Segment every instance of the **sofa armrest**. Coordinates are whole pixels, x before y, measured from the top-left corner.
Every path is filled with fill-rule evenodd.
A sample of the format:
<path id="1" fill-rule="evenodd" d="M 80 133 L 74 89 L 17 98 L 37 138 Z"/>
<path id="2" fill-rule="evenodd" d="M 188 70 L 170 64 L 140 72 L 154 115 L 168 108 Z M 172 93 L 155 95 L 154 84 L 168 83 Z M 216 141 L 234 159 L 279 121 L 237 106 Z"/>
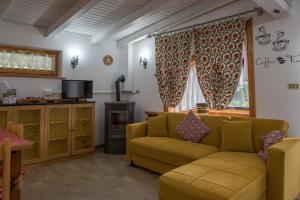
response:
<path id="1" fill-rule="evenodd" d="M 268 152 L 269 153 L 269 157 L 267 162 L 268 180 L 267 190 L 268 194 L 268 200 L 295 200 L 300 191 L 300 139 L 292 138 L 286 138 L 281 142 L 271 146 Z"/>
<path id="2" fill-rule="evenodd" d="M 130 140 L 136 138 L 140 137 L 144 137 L 147 136 L 147 122 L 142 122 L 140 123 L 128 124 L 126 127 L 126 159 L 129 161 L 131 161 L 131 157 L 130 144 L 129 145 Z"/>

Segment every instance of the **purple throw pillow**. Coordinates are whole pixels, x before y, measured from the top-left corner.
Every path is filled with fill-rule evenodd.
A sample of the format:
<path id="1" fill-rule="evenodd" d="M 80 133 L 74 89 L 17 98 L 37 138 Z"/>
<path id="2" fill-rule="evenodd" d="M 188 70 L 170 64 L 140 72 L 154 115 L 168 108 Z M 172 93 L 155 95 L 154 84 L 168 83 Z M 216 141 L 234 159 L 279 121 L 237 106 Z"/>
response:
<path id="1" fill-rule="evenodd" d="M 266 161 L 268 158 L 268 150 L 271 145 L 272 147 L 272 145 L 282 141 L 286 134 L 281 131 L 273 131 L 269 133 L 269 134 L 261 136 L 262 146 L 262 150 L 257 154 L 262 160 Z"/>
<path id="2" fill-rule="evenodd" d="M 209 127 L 203 122 L 201 118 L 200 118 L 191 110 L 177 126 L 176 129 L 178 135 L 185 140 L 193 142 L 200 142 L 202 138 L 210 132 L 210 131 Z"/>

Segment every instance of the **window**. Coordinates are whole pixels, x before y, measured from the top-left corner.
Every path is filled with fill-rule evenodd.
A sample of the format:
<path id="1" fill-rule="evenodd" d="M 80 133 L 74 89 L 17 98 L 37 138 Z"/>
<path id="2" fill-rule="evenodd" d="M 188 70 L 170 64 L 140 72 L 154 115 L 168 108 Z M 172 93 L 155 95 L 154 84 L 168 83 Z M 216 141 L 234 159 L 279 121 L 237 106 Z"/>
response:
<path id="1" fill-rule="evenodd" d="M 11 47 L 6 47 L 0 46 L 0 76 L 20 76 L 43 77 L 58 77 L 59 73 L 58 65 L 59 51 L 52 51 L 34 50 L 25 48 Z"/>
<path id="2" fill-rule="evenodd" d="M 196 107 L 196 103 L 201 103 L 205 102 L 205 100 L 201 91 L 201 89 L 197 79 L 196 71 L 196 67 L 192 64 L 189 74 L 185 91 L 182 100 L 179 105 L 175 108 L 175 111 L 179 112 L 197 108 Z M 247 58 L 247 52 L 246 45 L 243 46 L 242 61 L 242 69 L 241 74 L 240 81 L 232 101 L 231 102 L 228 106 L 229 109 L 247 109 L 249 108 L 248 87 L 248 81 Z"/>
<path id="3" fill-rule="evenodd" d="M 232 100 L 228 106 L 228 108 L 243 109 L 249 109 L 249 100 L 248 81 L 248 74 L 247 55 L 247 49 L 245 44 L 243 45 L 242 58 L 242 68 L 240 80 L 239 84 L 237 88 L 234 96 Z"/>
<path id="4" fill-rule="evenodd" d="M 252 19 L 248 19 L 246 23 L 246 37 L 242 53 L 242 70 L 239 84 L 236 91 L 234 96 L 231 102 L 226 109 L 220 112 L 214 112 L 217 114 L 232 115 L 237 114 L 232 111 L 234 110 L 240 110 L 238 114 L 241 113 L 241 115 L 255 117 L 255 104 L 254 83 L 253 60 L 253 24 Z M 196 107 L 196 103 L 200 103 L 205 102 L 196 76 L 196 69 L 192 66 L 190 71 L 186 88 L 183 98 L 181 102 L 174 110 L 178 112 L 197 108 Z"/>
<path id="5" fill-rule="evenodd" d="M 191 65 L 186 87 L 182 100 L 175 109 L 176 112 L 179 112 L 194 109 L 196 108 L 196 103 L 206 102 L 205 101 L 200 86 L 197 80 L 196 68 L 195 65 Z"/>

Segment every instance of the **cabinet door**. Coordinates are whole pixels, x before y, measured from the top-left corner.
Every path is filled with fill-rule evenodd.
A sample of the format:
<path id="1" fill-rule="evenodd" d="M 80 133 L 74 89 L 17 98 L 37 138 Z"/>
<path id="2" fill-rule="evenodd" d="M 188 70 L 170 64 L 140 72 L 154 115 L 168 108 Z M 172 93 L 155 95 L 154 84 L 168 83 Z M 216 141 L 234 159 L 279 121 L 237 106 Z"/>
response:
<path id="1" fill-rule="evenodd" d="M 6 129 L 7 127 L 8 122 L 11 121 L 12 121 L 12 111 L 13 107 L 0 107 L 0 128 L 2 128 Z"/>
<path id="2" fill-rule="evenodd" d="M 33 143 L 33 147 L 32 148 L 23 150 L 23 164 L 29 164 L 39 162 L 43 159 L 43 156 L 44 126 L 45 106 L 16 106 L 14 112 L 15 121 L 20 124 L 23 124 L 24 128 L 24 138 L 32 142 Z"/>
<path id="3" fill-rule="evenodd" d="M 73 105 L 73 123 L 72 144 L 72 153 L 73 155 L 92 151 L 94 150 L 94 135 L 95 129 L 94 125 L 95 117 L 95 105 L 93 104 L 76 104 L 78 105 Z"/>
<path id="4" fill-rule="evenodd" d="M 45 124 L 45 159 L 48 160 L 58 158 L 66 157 L 71 155 L 71 145 L 72 123 L 72 105 L 50 105 L 46 107 Z"/>

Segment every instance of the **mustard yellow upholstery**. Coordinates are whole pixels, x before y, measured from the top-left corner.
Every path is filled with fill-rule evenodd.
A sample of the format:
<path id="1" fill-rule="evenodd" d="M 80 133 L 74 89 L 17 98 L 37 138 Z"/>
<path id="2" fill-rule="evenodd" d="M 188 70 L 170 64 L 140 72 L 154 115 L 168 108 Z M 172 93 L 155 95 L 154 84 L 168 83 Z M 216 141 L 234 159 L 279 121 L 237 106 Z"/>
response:
<path id="1" fill-rule="evenodd" d="M 207 125 L 211 130 L 201 142 L 203 144 L 205 144 L 213 146 L 220 148 L 221 146 L 221 127 L 223 120 L 228 120 L 231 118 L 227 117 L 219 116 L 199 115 L 201 118 Z M 185 113 L 168 113 L 168 127 L 169 137 L 174 138 L 180 139 L 180 138 L 176 132 L 176 127 L 186 115 Z"/>
<path id="2" fill-rule="evenodd" d="M 214 153 L 219 151 L 219 149 L 215 147 L 203 144 L 187 142 L 182 140 L 172 138 L 164 137 L 142 137 L 140 138 L 136 138 L 131 140 L 129 144 L 132 154 L 146 157 L 176 166 L 180 166 L 186 164 L 195 160 Z M 134 164 L 135 162 L 134 158 L 133 160 Z"/>
<path id="3" fill-rule="evenodd" d="M 269 151 L 269 157 L 267 162 L 268 180 L 268 200 L 294 200 L 296 196 L 300 193 L 300 139 L 292 138 L 287 138 L 287 139 L 270 147 Z"/>
<path id="4" fill-rule="evenodd" d="M 200 115 L 199 115 L 203 121 L 207 124 L 211 131 L 209 133 L 201 142 L 201 143 L 213 146 L 220 148 L 221 146 L 221 138 L 222 132 L 221 127 L 224 120 L 229 120 L 229 118 L 228 117 L 218 116 Z"/>
<path id="5" fill-rule="evenodd" d="M 176 127 L 182 120 L 186 115 L 185 113 L 168 113 L 167 116 L 168 114 L 168 119 L 167 123 L 169 136 L 171 138 L 181 139 L 177 133 L 176 132 Z"/>
<path id="6" fill-rule="evenodd" d="M 131 149 L 129 148 L 129 144 L 130 140 L 131 140 L 135 138 L 142 137 L 146 137 L 147 135 L 147 123 L 145 122 L 140 123 L 130 124 L 126 126 L 126 158 L 129 162 L 130 161 L 132 160 L 131 155 Z"/>
<path id="7" fill-rule="evenodd" d="M 252 126 L 251 121 L 229 121 L 225 120 L 227 121 L 223 121 L 222 128 L 222 142 L 221 151 L 233 151 L 244 152 L 248 152 L 252 153 L 253 152 L 252 131 L 251 133 Z"/>
<path id="8" fill-rule="evenodd" d="M 148 125 L 146 122 L 128 125 L 127 127 L 126 146 L 126 158 L 134 164 L 154 171 L 163 174 L 160 179 L 160 200 L 224 200 L 228 199 L 233 200 L 294 200 L 300 191 L 300 139 L 294 139 L 288 138 L 281 142 L 272 146 L 269 150 L 269 159 L 265 164 L 256 154 L 261 148 L 260 136 L 268 133 L 274 130 L 279 130 L 283 131 L 287 134 L 288 127 L 287 123 L 281 120 L 243 118 L 239 117 L 222 117 L 201 115 L 202 120 L 207 124 L 212 131 L 199 143 L 191 143 L 180 139 L 175 131 L 176 127 L 185 115 L 181 113 L 159 113 L 167 116 L 166 125 L 168 132 L 168 137 L 151 137 L 147 136 Z M 221 129 L 223 120 L 241 121 L 246 120 L 251 121 L 252 127 L 252 134 L 254 153 L 232 152 L 219 152 L 222 140 Z"/>
<path id="9" fill-rule="evenodd" d="M 148 136 L 153 137 L 166 137 L 168 136 L 167 123 L 167 115 L 159 115 L 161 116 L 152 117 L 147 120 L 148 127 L 147 134 Z"/>
<path id="10" fill-rule="evenodd" d="M 260 198 L 257 200 L 266 200 L 267 199 L 266 194 L 265 192 L 264 194 L 262 194 Z M 158 199 L 160 200 L 164 200 L 166 199 L 160 198 Z"/>
<path id="11" fill-rule="evenodd" d="M 159 195 L 160 199 L 169 200 L 239 200 L 259 200 L 266 190 L 266 180 L 267 178 L 265 164 L 262 160 L 253 153 L 227 152 L 219 152 L 173 170 L 164 174 L 160 178 L 160 188 Z"/>
<path id="12" fill-rule="evenodd" d="M 174 169 L 178 167 L 178 166 L 173 165 L 163 162 L 159 161 L 156 159 L 152 159 L 148 157 L 141 156 L 133 153 L 132 158 L 135 165 L 143 167 L 155 172 L 160 173 L 158 174 L 163 174 Z"/>
<path id="13" fill-rule="evenodd" d="M 278 130 L 283 131 L 287 136 L 288 132 L 288 125 L 285 121 L 281 120 L 269 119 L 251 118 L 239 117 L 231 117 L 231 120 L 235 121 L 250 120 L 252 121 L 252 133 L 254 149 L 255 152 L 259 152 L 261 149 L 262 144 L 261 143 L 261 136 L 270 133 L 271 131 Z"/>

